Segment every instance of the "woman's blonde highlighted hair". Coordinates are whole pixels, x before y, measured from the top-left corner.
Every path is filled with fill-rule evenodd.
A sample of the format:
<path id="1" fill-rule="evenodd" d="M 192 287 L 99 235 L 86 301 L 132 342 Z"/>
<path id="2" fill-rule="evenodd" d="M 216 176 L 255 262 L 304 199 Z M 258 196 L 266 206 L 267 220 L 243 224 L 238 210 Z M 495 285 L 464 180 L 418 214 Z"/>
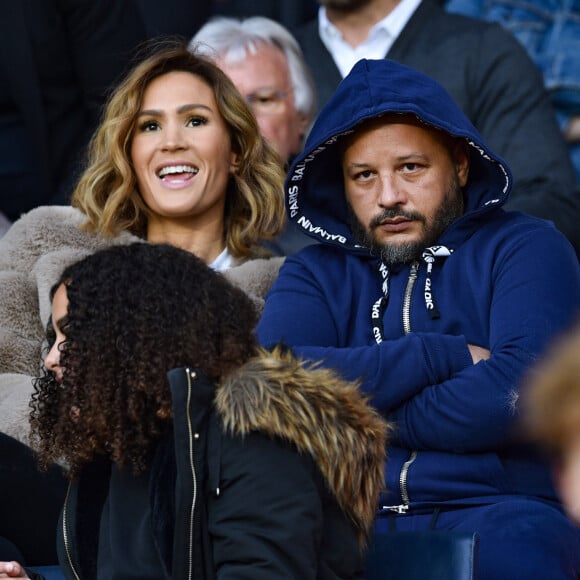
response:
<path id="1" fill-rule="evenodd" d="M 72 204 L 88 216 L 83 228 L 106 236 L 114 236 L 124 230 L 145 238 L 150 211 L 137 189 L 135 173 L 131 162 L 130 149 L 145 91 L 154 79 L 171 72 L 187 72 L 200 78 L 213 90 L 218 109 L 228 128 L 233 150 L 239 157 L 239 166 L 228 187 L 225 214 L 225 238 L 229 252 L 236 258 L 249 257 L 259 241 L 273 238 L 282 228 L 284 221 L 283 185 L 284 175 L 282 160 L 260 134 L 259 128 L 249 106 L 226 75 L 208 59 L 187 49 L 182 41 L 170 40 L 147 47 L 148 55 L 132 69 L 109 98 L 101 123 L 90 144 L 88 166 L 81 177 L 73 194 Z"/>

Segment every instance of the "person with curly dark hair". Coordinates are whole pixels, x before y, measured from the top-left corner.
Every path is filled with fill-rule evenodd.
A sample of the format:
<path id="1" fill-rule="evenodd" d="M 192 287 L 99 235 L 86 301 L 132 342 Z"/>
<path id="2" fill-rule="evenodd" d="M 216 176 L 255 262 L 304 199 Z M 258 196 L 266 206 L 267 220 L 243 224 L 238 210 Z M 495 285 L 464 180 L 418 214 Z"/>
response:
<path id="1" fill-rule="evenodd" d="M 52 319 L 47 332 L 49 344 L 43 373 L 36 379 L 31 408 L 32 443 L 44 468 L 61 461 L 67 465 L 70 484 L 61 519 L 58 543 L 59 561 L 66 578 L 264 578 L 363 578 L 363 550 L 383 481 L 383 464 L 388 425 L 360 394 L 356 384 L 342 380 L 330 370 L 305 365 L 281 347 L 269 352 L 258 347 L 253 332 L 258 314 L 250 298 L 191 253 L 170 245 L 138 243 L 103 249 L 66 268 L 52 290 Z M 0 563 L 0 576 L 28 578 L 18 563 Z"/>

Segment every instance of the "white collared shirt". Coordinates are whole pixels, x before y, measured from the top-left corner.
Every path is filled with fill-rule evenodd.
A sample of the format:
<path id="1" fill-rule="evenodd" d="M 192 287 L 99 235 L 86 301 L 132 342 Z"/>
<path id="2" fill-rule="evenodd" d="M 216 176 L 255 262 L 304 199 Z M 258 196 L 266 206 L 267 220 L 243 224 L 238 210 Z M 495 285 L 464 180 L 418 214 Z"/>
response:
<path id="1" fill-rule="evenodd" d="M 320 38 L 332 56 L 343 78 L 348 74 L 356 62 L 362 58 L 373 59 L 383 59 L 421 2 L 421 0 L 401 0 L 394 10 L 383 19 L 375 24 L 371 29 L 365 41 L 353 48 L 343 38 L 341 33 L 328 19 L 325 7 L 321 6 L 318 13 L 318 25 Z"/>
<path id="2" fill-rule="evenodd" d="M 218 272 L 222 272 L 228 269 L 232 266 L 233 260 L 231 255 L 226 247 L 215 259 L 209 266 L 209 267 Z"/>

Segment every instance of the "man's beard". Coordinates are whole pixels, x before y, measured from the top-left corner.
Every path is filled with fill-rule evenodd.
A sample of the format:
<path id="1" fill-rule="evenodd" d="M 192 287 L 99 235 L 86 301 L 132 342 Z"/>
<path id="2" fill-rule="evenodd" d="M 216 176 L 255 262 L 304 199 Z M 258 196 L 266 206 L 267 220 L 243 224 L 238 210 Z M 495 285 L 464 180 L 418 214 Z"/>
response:
<path id="1" fill-rule="evenodd" d="M 368 248 L 371 253 L 380 257 L 383 263 L 387 265 L 410 263 L 420 258 L 424 249 L 436 243 L 445 229 L 463 214 L 464 207 L 462 191 L 455 178 L 440 205 L 437 209 L 434 218 L 428 223 L 423 215 L 417 212 L 405 211 L 398 208 L 386 209 L 372 220 L 368 229 L 361 224 L 350 206 L 351 229 L 355 237 L 360 244 Z M 393 242 L 381 243 L 377 242 L 374 231 L 385 219 L 390 219 L 400 217 L 420 221 L 423 225 L 423 234 L 418 240 L 398 243 Z"/>
<path id="2" fill-rule="evenodd" d="M 370 3 L 371 0 L 318 0 L 318 3 L 322 6 L 341 12 L 348 13 L 356 11 L 366 5 Z"/>

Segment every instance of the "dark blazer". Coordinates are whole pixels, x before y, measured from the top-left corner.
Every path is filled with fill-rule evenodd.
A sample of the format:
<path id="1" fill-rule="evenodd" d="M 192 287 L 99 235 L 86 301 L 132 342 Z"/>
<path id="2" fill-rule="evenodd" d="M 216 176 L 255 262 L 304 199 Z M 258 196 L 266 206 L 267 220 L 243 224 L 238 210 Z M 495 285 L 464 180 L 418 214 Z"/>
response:
<path id="1" fill-rule="evenodd" d="M 14 192 L 0 191 L 0 209 L 14 219 L 35 206 L 50 203 L 67 203 L 88 141 L 98 122 L 106 95 L 129 64 L 128 59 L 136 45 L 145 39 L 144 27 L 136 7 L 130 2 L 114 0 L 0 0 L 0 68 L 7 77 L 4 81 L 15 103 L 19 106 L 29 138 L 31 160 L 36 160 L 43 184 L 42 191 L 29 191 L 14 200 Z"/>
<path id="2" fill-rule="evenodd" d="M 146 33 L 148 38 L 155 38 L 163 36 L 180 36 L 189 41 L 212 14 L 213 2 L 197 2 L 193 0 L 131 0 L 137 7 L 144 23 Z"/>
<path id="3" fill-rule="evenodd" d="M 423 0 L 389 51 L 387 57 L 428 74 L 444 86 L 483 136 L 488 146 L 506 160 L 514 175 L 515 185 L 506 208 L 521 210 L 552 221 L 569 239 L 580 254 L 580 195 L 566 145 L 558 126 L 540 74 L 524 49 L 510 34 L 498 25 L 447 13 L 433 0 Z M 319 39 L 317 19 L 294 31 L 307 62 L 315 70 L 320 108 L 326 103 L 342 78 L 330 54 Z"/>

